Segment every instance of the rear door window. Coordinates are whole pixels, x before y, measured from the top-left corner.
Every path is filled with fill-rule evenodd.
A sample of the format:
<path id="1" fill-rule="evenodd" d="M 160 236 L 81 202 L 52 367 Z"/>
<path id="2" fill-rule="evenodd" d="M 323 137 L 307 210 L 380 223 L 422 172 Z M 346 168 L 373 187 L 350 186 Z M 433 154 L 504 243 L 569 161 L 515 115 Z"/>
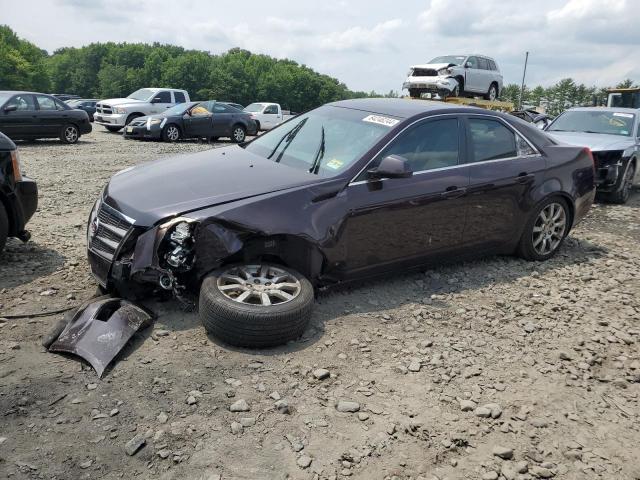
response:
<path id="1" fill-rule="evenodd" d="M 50 97 L 42 95 L 36 95 L 37 102 L 40 110 L 45 111 L 54 111 L 59 109 L 54 99 Z"/>
<path id="2" fill-rule="evenodd" d="M 486 59 L 479 57 L 478 60 L 478 68 L 481 69 L 485 70 L 489 70 L 489 67 L 488 62 Z"/>
<path id="3" fill-rule="evenodd" d="M 277 114 L 278 112 L 277 106 L 273 105 L 267 106 L 263 113 L 266 114 Z"/>
<path id="4" fill-rule="evenodd" d="M 497 120 L 474 118 L 468 119 L 470 161 L 473 162 L 478 162 L 508 158 L 517 157 L 518 153 L 515 134 L 503 124 Z"/>
<path id="5" fill-rule="evenodd" d="M 186 100 L 185 97 L 184 93 L 180 92 L 172 92 L 174 93 L 175 103 L 185 103 Z"/>

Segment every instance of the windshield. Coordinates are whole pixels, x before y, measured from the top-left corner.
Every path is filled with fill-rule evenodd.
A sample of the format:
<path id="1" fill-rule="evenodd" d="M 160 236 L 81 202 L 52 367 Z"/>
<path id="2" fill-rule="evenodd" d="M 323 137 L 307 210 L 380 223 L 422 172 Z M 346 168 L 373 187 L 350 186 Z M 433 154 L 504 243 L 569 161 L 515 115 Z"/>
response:
<path id="1" fill-rule="evenodd" d="M 619 112 L 615 112 L 604 110 L 587 110 L 585 111 L 568 111 L 559 116 L 549 127 L 547 131 L 557 131 L 580 132 L 626 136 L 630 136 L 633 128 L 635 117 L 633 113 Z"/>
<path id="2" fill-rule="evenodd" d="M 143 101 L 147 101 L 148 100 L 153 96 L 155 92 L 149 89 L 140 89 L 127 96 L 127 98 Z"/>
<path id="3" fill-rule="evenodd" d="M 244 111 L 253 113 L 260 112 L 264 109 L 264 104 L 260 103 L 253 103 L 244 108 Z"/>
<path id="4" fill-rule="evenodd" d="M 331 106 L 323 106 L 291 120 L 257 138 L 245 147 L 248 151 L 269 159 L 289 166 L 325 177 L 331 177 L 339 174 L 351 166 L 397 124 L 400 120 L 395 118 L 362 111 Z"/>
<path id="5" fill-rule="evenodd" d="M 174 106 L 165 110 L 164 115 L 170 115 L 168 116 L 177 115 L 182 115 L 191 107 L 195 105 L 195 103 L 190 103 L 188 104 L 182 103 Z"/>
<path id="6" fill-rule="evenodd" d="M 445 63 L 449 64 L 462 65 L 466 57 L 466 56 L 449 55 L 447 56 L 442 56 L 436 57 L 427 63 L 432 64 Z"/>

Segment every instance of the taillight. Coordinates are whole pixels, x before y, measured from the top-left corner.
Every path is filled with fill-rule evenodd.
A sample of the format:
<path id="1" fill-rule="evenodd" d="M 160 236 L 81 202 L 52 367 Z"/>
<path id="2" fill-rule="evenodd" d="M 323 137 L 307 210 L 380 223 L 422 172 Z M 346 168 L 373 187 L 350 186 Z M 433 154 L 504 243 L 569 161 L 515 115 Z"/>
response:
<path id="1" fill-rule="evenodd" d="M 13 168 L 14 182 L 18 182 L 22 180 L 22 175 L 20 166 L 19 155 L 17 150 L 13 150 L 12 152 L 11 150 L 12 170 Z"/>

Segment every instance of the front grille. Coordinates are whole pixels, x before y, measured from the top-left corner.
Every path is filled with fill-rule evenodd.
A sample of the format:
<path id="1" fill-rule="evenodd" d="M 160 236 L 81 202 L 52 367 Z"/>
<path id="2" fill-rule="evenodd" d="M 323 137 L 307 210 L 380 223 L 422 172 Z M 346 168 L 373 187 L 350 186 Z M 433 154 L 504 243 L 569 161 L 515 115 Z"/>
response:
<path id="1" fill-rule="evenodd" d="M 126 218 L 124 215 L 102 202 L 100 205 L 96 220 L 89 227 L 92 233 L 89 247 L 94 252 L 107 260 L 112 261 L 121 245 L 127 238 L 133 226 L 133 222 Z"/>
<path id="2" fill-rule="evenodd" d="M 412 76 L 417 77 L 425 77 L 438 76 L 438 72 L 434 69 L 417 68 L 413 70 L 413 72 Z"/>
<path id="3" fill-rule="evenodd" d="M 96 112 L 102 114 L 112 114 L 112 108 L 110 105 L 106 104 L 102 104 L 98 103 L 96 106 Z"/>

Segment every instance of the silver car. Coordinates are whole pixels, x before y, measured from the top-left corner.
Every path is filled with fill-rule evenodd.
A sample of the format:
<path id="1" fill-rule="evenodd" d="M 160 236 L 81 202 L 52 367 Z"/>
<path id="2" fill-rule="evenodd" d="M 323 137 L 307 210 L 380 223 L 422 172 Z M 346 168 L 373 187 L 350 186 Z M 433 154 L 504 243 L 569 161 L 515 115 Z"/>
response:
<path id="1" fill-rule="evenodd" d="M 402 88 L 408 90 L 411 98 L 420 98 L 426 93 L 444 98 L 450 96 L 482 95 L 485 99 L 496 100 L 502 90 L 503 78 L 495 60 L 486 55 L 449 55 L 436 57 L 426 64 L 412 66 Z"/>

